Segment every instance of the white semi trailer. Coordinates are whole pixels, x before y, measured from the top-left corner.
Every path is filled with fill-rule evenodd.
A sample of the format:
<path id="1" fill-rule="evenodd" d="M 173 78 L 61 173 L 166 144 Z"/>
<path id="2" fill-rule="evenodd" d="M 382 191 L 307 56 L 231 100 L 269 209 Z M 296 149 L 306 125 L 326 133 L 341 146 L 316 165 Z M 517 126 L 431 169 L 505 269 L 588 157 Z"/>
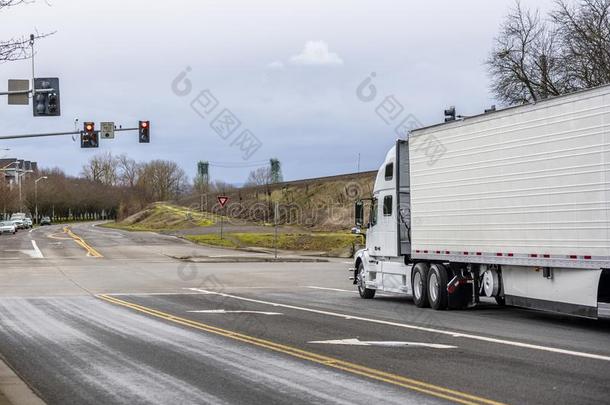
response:
<path id="1" fill-rule="evenodd" d="M 494 297 L 498 303 L 594 318 L 610 318 L 610 85 L 415 130 L 389 151 L 376 177 L 366 233 L 366 248 L 355 253 L 353 279 L 362 298 L 373 298 L 376 290 L 411 295 L 417 307 L 460 308 L 476 305 L 482 296 Z M 364 201 L 356 202 L 356 226 L 364 226 Z"/>

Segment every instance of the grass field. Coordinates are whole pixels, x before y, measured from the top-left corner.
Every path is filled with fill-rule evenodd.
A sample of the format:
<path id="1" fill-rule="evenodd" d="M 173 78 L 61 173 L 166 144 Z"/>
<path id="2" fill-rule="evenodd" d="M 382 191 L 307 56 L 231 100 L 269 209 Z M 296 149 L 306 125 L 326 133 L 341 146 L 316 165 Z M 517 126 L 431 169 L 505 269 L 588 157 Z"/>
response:
<path id="1" fill-rule="evenodd" d="M 356 245 L 362 243 L 362 236 L 338 232 L 327 233 L 317 232 L 307 233 L 281 233 L 277 235 L 277 248 L 282 250 L 322 252 L 334 256 L 351 256 Z M 220 234 L 194 235 L 186 235 L 185 238 L 194 242 L 207 245 L 237 248 L 253 247 L 266 248 L 270 249 L 274 248 L 274 233 L 227 233 L 220 239 Z"/>
<path id="2" fill-rule="evenodd" d="M 194 211 L 182 206 L 165 203 L 156 203 L 120 222 L 103 224 L 104 227 L 132 231 L 146 231 L 170 233 L 177 234 L 193 242 L 206 245 L 231 248 L 254 248 L 273 249 L 275 245 L 274 232 L 261 222 L 257 224 L 261 231 L 249 229 L 234 229 L 225 233 L 222 239 L 212 228 L 211 233 L 193 234 L 183 231 L 203 227 L 211 227 L 220 222 L 221 217 L 212 213 Z M 363 243 L 362 235 L 354 235 L 346 231 L 319 231 L 282 228 L 277 237 L 277 248 L 281 250 L 307 252 L 316 252 L 324 255 L 342 257 L 352 257 L 355 247 Z"/>
<path id="3" fill-rule="evenodd" d="M 172 231 L 200 227 L 213 226 L 220 217 L 210 213 L 203 213 L 190 210 L 184 207 L 163 203 L 155 203 L 148 208 L 133 215 L 120 222 L 103 224 L 104 227 L 134 231 Z"/>

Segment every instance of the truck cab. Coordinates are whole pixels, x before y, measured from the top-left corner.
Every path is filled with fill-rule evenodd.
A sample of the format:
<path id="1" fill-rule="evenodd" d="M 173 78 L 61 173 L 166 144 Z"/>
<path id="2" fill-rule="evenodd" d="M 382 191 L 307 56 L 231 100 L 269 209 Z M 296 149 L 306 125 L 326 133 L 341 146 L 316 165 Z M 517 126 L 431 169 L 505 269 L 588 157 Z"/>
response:
<path id="1" fill-rule="evenodd" d="M 369 207 L 369 218 L 366 228 L 366 248 L 356 252 L 356 261 L 354 271 L 354 283 L 358 285 L 361 296 L 372 296 L 376 290 L 406 294 L 411 293 L 410 282 L 410 266 L 408 260 L 410 248 L 409 241 L 409 222 L 408 151 L 408 141 L 398 141 L 396 145 L 389 150 L 377 174 Z M 363 224 L 364 213 L 362 204 L 356 215 L 361 217 L 358 224 Z"/>

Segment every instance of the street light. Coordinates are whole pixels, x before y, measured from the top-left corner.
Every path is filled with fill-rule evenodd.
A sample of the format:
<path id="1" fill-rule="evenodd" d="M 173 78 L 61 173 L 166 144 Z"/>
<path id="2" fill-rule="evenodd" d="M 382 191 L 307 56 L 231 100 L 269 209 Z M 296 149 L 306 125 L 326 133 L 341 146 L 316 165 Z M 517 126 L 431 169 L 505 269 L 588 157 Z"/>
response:
<path id="1" fill-rule="evenodd" d="M 15 178 L 16 178 L 19 189 L 19 198 L 20 212 L 21 210 L 22 205 L 21 184 L 19 170 L 19 162 L 20 161 L 16 160 L 14 161 L 9 163 L 0 169 L 0 171 L 7 171 L 7 168 L 12 165 L 15 164 L 17 165 L 14 170 L 15 172 Z"/>
<path id="2" fill-rule="evenodd" d="M 4 170 L 10 166 L 14 164 L 18 164 L 19 163 L 16 159 L 16 161 L 11 162 L 3 167 L 1 168 L 0 169 L 0 170 Z"/>
<path id="3" fill-rule="evenodd" d="M 39 222 L 38 211 L 37 190 L 37 184 L 40 180 L 47 179 L 49 178 L 47 176 L 43 176 L 35 180 L 35 222 L 38 226 Z"/>

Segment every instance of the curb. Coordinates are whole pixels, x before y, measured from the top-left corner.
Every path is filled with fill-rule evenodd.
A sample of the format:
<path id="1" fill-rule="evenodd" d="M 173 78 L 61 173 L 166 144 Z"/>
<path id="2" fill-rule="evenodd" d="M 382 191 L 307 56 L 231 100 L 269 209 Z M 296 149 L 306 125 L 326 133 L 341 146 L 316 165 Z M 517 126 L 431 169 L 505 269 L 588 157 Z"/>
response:
<path id="1" fill-rule="evenodd" d="M 44 401 L 38 397 L 24 381 L 6 364 L 4 360 L 0 357 L 0 405 L 45 405 Z"/>
<path id="2" fill-rule="evenodd" d="M 276 258 L 272 257 L 242 256 L 174 256 L 168 255 L 168 257 L 186 262 L 197 263 L 274 263 L 325 263 L 330 261 L 328 259 L 318 258 L 281 257 Z"/>

